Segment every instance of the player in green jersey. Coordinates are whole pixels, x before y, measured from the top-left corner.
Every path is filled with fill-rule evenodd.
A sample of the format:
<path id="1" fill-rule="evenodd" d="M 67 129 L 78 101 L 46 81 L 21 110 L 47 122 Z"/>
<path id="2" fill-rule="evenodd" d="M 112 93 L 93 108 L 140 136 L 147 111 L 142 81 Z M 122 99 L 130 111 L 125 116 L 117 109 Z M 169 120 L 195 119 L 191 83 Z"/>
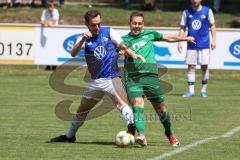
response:
<path id="1" fill-rule="evenodd" d="M 125 73 L 124 72 L 126 88 L 128 95 L 129 99 L 133 106 L 134 118 L 135 123 L 138 134 L 136 142 L 143 146 L 147 146 L 147 141 L 144 134 L 145 123 L 144 122 L 144 96 L 146 96 L 153 106 L 159 117 L 159 118 L 165 129 L 165 134 L 168 138 L 169 142 L 172 146 L 179 146 L 179 141 L 173 133 L 171 127 L 170 116 L 166 109 L 166 106 L 164 102 L 164 97 L 163 93 L 161 89 L 160 82 L 158 78 L 158 70 L 153 49 L 153 41 L 165 41 L 170 42 L 187 41 L 195 44 L 193 37 L 181 37 L 177 35 L 171 34 L 164 34 L 151 30 L 143 30 L 144 24 L 144 14 L 137 12 L 133 12 L 130 16 L 129 27 L 130 25 L 130 33 L 122 37 L 126 45 L 132 49 L 137 54 L 141 55 L 146 59 L 146 63 L 142 63 L 140 60 L 136 60 L 130 57 L 125 56 L 125 61 L 124 65 Z M 125 52 L 120 51 L 121 55 Z"/>

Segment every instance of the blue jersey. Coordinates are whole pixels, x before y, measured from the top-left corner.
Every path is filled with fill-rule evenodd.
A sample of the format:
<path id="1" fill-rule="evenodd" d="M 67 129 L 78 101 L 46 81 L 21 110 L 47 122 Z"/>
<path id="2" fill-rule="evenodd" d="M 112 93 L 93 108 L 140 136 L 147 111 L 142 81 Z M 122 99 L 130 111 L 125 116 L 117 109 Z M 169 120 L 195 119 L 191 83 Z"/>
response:
<path id="1" fill-rule="evenodd" d="M 185 10 L 186 18 L 186 25 L 188 29 L 188 36 L 192 36 L 195 38 L 196 44 L 188 43 L 188 47 L 186 48 L 195 50 L 200 49 L 209 49 L 210 47 L 209 26 L 210 28 L 209 17 L 209 8 L 204 6 L 202 6 L 201 10 L 197 11 L 190 7 L 189 8 Z"/>
<path id="2" fill-rule="evenodd" d="M 85 56 L 89 71 L 92 79 L 105 78 L 110 78 L 119 77 L 120 75 L 117 61 L 118 59 L 118 55 L 116 51 L 116 45 L 111 41 L 110 32 L 110 27 L 101 27 L 100 31 L 97 37 L 92 37 L 86 40 L 85 43 Z"/>

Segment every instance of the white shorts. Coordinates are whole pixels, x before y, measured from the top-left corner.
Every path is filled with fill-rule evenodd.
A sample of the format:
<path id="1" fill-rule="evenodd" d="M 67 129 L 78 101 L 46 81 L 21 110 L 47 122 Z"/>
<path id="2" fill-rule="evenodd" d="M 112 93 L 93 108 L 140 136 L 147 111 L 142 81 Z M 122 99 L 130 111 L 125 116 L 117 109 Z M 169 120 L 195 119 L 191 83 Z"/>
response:
<path id="1" fill-rule="evenodd" d="M 208 65 L 210 61 L 210 49 L 204 49 L 202 50 L 187 50 L 186 59 L 185 57 L 185 62 L 186 64 L 190 64 L 197 65 L 197 64 L 204 65 Z"/>
<path id="2" fill-rule="evenodd" d="M 120 78 L 118 77 L 114 78 L 103 78 L 92 80 L 89 82 L 84 92 L 83 97 L 87 99 L 93 99 L 97 101 L 100 101 L 106 93 L 111 99 L 114 103 L 116 105 L 129 105 L 129 104 L 126 92 L 123 84 Z"/>

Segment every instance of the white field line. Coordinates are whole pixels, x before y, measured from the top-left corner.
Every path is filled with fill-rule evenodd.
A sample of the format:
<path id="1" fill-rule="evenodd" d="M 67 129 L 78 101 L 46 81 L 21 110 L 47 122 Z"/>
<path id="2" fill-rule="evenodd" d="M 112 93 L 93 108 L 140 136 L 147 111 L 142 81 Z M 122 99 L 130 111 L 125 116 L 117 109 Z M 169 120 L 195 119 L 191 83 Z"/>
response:
<path id="1" fill-rule="evenodd" d="M 174 150 L 167 153 L 165 153 L 161 155 L 148 159 L 149 160 L 158 160 L 163 159 L 167 157 L 170 157 L 177 154 L 193 148 L 199 145 L 207 143 L 211 141 L 223 138 L 228 138 L 232 136 L 236 133 L 240 131 L 240 126 L 237 127 L 232 129 L 222 135 L 213 137 L 211 137 L 201 140 L 195 142 L 191 144 L 187 145 L 183 147 L 180 147 Z"/>

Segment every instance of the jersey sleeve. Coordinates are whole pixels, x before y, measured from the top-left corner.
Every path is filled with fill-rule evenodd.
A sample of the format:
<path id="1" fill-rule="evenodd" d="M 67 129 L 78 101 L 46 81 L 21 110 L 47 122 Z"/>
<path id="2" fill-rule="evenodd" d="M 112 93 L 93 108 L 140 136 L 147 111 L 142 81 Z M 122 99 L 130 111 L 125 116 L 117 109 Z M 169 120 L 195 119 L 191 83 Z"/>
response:
<path id="1" fill-rule="evenodd" d="M 210 24 L 214 24 L 215 22 L 214 16 L 212 11 L 213 10 L 209 9 L 208 18 Z"/>
<path id="2" fill-rule="evenodd" d="M 186 26 L 187 19 L 186 12 L 187 11 L 183 11 L 180 23 L 181 26 Z"/>
<path id="3" fill-rule="evenodd" d="M 80 42 L 82 38 L 82 36 L 80 36 L 76 41 L 76 42 L 74 46 Z M 85 41 L 82 45 L 81 49 L 84 49 L 85 47 Z"/>
<path id="4" fill-rule="evenodd" d="M 156 31 L 151 32 L 153 33 L 154 37 L 154 41 L 158 41 L 162 40 L 163 36 L 163 34 Z"/>
<path id="5" fill-rule="evenodd" d="M 118 47 L 123 41 L 120 35 L 115 32 L 111 27 L 110 29 L 110 36 L 112 41 L 115 41 L 113 42 L 117 44 Z"/>

